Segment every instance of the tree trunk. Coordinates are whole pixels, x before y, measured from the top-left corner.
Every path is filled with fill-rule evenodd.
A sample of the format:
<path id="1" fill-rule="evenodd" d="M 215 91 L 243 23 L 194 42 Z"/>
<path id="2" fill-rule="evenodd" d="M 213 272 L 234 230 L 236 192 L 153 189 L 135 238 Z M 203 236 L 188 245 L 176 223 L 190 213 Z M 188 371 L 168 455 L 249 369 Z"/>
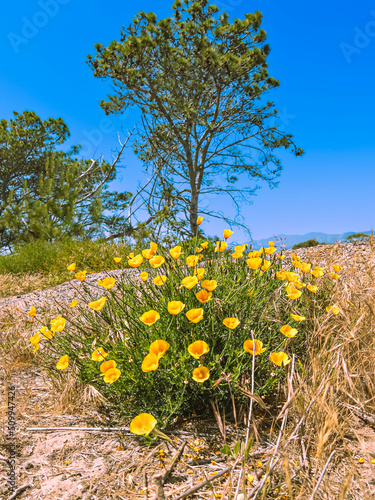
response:
<path id="1" fill-rule="evenodd" d="M 191 237 L 195 237 L 197 230 L 197 223 L 196 223 L 198 215 L 198 193 L 194 192 L 193 191 L 190 206 L 190 223 Z"/>

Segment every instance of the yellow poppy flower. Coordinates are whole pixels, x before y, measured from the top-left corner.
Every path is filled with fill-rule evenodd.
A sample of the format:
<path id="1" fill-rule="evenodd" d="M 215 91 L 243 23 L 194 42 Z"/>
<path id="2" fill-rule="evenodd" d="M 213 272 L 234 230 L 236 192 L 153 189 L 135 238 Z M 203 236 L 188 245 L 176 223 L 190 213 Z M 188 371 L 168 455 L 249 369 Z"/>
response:
<path id="1" fill-rule="evenodd" d="M 158 255 L 159 256 L 155 256 L 150 259 L 149 262 L 151 266 L 151 267 L 155 268 L 159 268 L 160 266 L 164 264 L 165 260 L 166 259 L 162 256 Z"/>
<path id="2" fill-rule="evenodd" d="M 217 241 L 216 243 L 215 252 L 223 253 L 227 247 L 229 245 L 225 242 L 223 242 Z"/>
<path id="3" fill-rule="evenodd" d="M 275 243 L 275 242 L 271 240 L 271 241 L 268 242 L 269 247 L 274 247 Z"/>
<path id="4" fill-rule="evenodd" d="M 67 266 L 67 270 L 71 271 L 75 271 L 76 267 L 76 265 L 77 264 L 73 263 Z"/>
<path id="5" fill-rule="evenodd" d="M 82 282 L 85 280 L 87 271 L 85 269 L 84 271 L 80 271 L 75 274 L 75 278 Z"/>
<path id="6" fill-rule="evenodd" d="M 115 382 L 120 376 L 121 375 L 121 371 L 119 369 L 115 368 L 110 368 L 104 373 L 104 377 L 103 378 L 104 382 L 111 384 Z"/>
<path id="7" fill-rule="evenodd" d="M 308 284 L 306 288 L 312 293 L 316 293 L 318 289 L 317 286 L 312 285 Z"/>
<path id="8" fill-rule="evenodd" d="M 64 329 L 66 325 L 66 319 L 60 316 L 58 316 L 50 321 L 51 325 L 51 327 L 50 328 L 52 332 L 62 332 Z"/>
<path id="9" fill-rule="evenodd" d="M 88 307 L 94 310 L 99 311 L 103 309 L 105 305 L 107 298 L 106 296 L 103 297 L 95 301 L 88 303 Z"/>
<path id="10" fill-rule="evenodd" d="M 41 335 L 38 333 L 35 334 L 29 338 L 30 343 L 33 345 L 35 345 L 39 343 L 41 339 Z"/>
<path id="11" fill-rule="evenodd" d="M 253 270 L 257 270 L 262 264 L 262 259 L 259 257 L 250 257 L 246 262 L 249 268 Z"/>
<path id="12" fill-rule="evenodd" d="M 291 362 L 291 360 L 286 353 L 282 352 L 272 353 L 270 356 L 270 361 L 278 366 L 285 366 Z"/>
<path id="13" fill-rule="evenodd" d="M 198 282 L 198 280 L 197 276 L 188 276 L 181 281 L 181 284 L 186 288 L 190 290 L 191 289 L 195 287 Z"/>
<path id="14" fill-rule="evenodd" d="M 291 316 L 294 320 L 300 322 L 298 321 L 302 321 L 306 320 L 306 317 L 298 315 L 291 314 Z"/>
<path id="15" fill-rule="evenodd" d="M 150 310 L 146 312 L 139 318 L 140 321 L 148 326 L 149 326 L 153 325 L 156 321 L 160 319 L 160 315 L 157 311 L 153 310 Z"/>
<path id="16" fill-rule="evenodd" d="M 205 341 L 199 340 L 194 342 L 188 346 L 188 351 L 190 355 L 196 359 L 198 359 L 203 355 L 209 352 L 210 349 L 208 345 Z"/>
<path id="17" fill-rule="evenodd" d="M 37 313 L 35 306 L 32 306 L 27 314 L 30 316 L 31 320 L 33 320 L 36 315 L 36 311 Z"/>
<path id="18" fill-rule="evenodd" d="M 285 271 L 278 271 L 280 272 L 276 272 L 276 276 L 279 280 L 283 281 L 287 278 L 286 277 Z"/>
<path id="19" fill-rule="evenodd" d="M 203 217 L 201 216 L 199 216 L 196 221 L 196 224 L 199 226 L 203 221 Z"/>
<path id="20" fill-rule="evenodd" d="M 143 251 L 142 249 L 142 254 L 143 258 L 147 260 L 151 259 L 154 255 L 154 253 L 149 249 L 144 249 Z"/>
<path id="21" fill-rule="evenodd" d="M 297 281 L 290 283 L 297 289 L 299 290 L 300 289 L 306 287 L 306 284 L 298 281 Z"/>
<path id="22" fill-rule="evenodd" d="M 70 302 L 69 307 L 72 308 L 76 307 L 78 304 L 78 300 L 74 300 Z"/>
<path id="23" fill-rule="evenodd" d="M 105 352 L 103 348 L 101 346 L 94 351 L 93 352 L 91 356 L 91 360 L 99 362 L 100 361 L 104 361 L 104 360 L 108 355 L 110 353 Z"/>
<path id="24" fill-rule="evenodd" d="M 335 280 L 336 280 L 340 279 L 340 275 L 336 273 L 332 272 L 330 275 L 331 278 Z"/>
<path id="25" fill-rule="evenodd" d="M 167 280 L 167 276 L 163 275 L 159 275 L 161 276 L 157 276 L 153 279 L 153 283 L 158 286 L 162 286 L 166 281 Z"/>
<path id="26" fill-rule="evenodd" d="M 233 233 L 234 232 L 228 229 L 224 229 L 223 233 L 224 239 L 226 239 L 230 238 L 230 237 Z"/>
<path id="27" fill-rule="evenodd" d="M 170 301 L 172 302 L 168 302 L 168 312 L 173 315 L 177 315 L 178 314 L 185 308 L 185 304 L 180 301 Z"/>
<path id="28" fill-rule="evenodd" d="M 39 350 L 40 346 L 40 344 L 35 344 L 33 350 L 33 354 L 34 354 Z"/>
<path id="29" fill-rule="evenodd" d="M 203 249 L 207 249 L 209 244 L 208 241 L 206 241 L 200 244 L 200 245 Z"/>
<path id="30" fill-rule="evenodd" d="M 205 273 L 205 269 L 203 268 L 197 268 L 195 269 L 194 270 L 194 276 L 197 276 L 198 281 L 202 280 Z"/>
<path id="31" fill-rule="evenodd" d="M 100 365 L 100 371 L 104 374 L 107 370 L 111 369 L 116 368 L 117 364 L 114 360 L 110 360 L 106 361 L 103 361 Z"/>
<path id="32" fill-rule="evenodd" d="M 339 265 L 337 264 L 333 264 L 332 267 L 334 272 L 337 273 L 338 273 L 344 269 Z"/>
<path id="33" fill-rule="evenodd" d="M 290 284 L 286 287 L 286 292 L 289 299 L 291 300 L 295 300 L 299 298 L 302 294 L 296 287 Z"/>
<path id="34" fill-rule="evenodd" d="M 295 337 L 298 332 L 299 331 L 295 328 L 293 328 L 289 325 L 285 325 L 280 328 L 280 332 L 285 336 L 289 338 L 291 338 Z"/>
<path id="35" fill-rule="evenodd" d="M 156 243 L 152 242 L 150 242 L 150 249 L 155 255 L 158 247 L 158 245 Z"/>
<path id="36" fill-rule="evenodd" d="M 143 435 L 148 436 L 157 424 L 157 420 L 150 414 L 146 413 L 142 413 L 133 419 L 130 424 L 130 432 L 137 435 Z"/>
<path id="37" fill-rule="evenodd" d="M 195 267 L 197 264 L 199 260 L 198 256 L 192 255 L 191 255 L 186 258 L 186 264 L 190 267 Z"/>
<path id="38" fill-rule="evenodd" d="M 231 254 L 231 257 L 235 259 L 236 260 L 238 260 L 242 258 L 243 257 L 243 253 L 237 252 L 235 252 Z"/>
<path id="39" fill-rule="evenodd" d="M 142 255 L 138 254 L 133 258 L 129 260 L 128 261 L 128 265 L 132 267 L 133 268 L 137 268 L 143 263 L 143 259 Z"/>
<path id="40" fill-rule="evenodd" d="M 235 329 L 239 324 L 240 322 L 237 318 L 233 317 L 228 317 L 223 320 L 223 324 L 227 327 L 231 329 Z"/>
<path id="41" fill-rule="evenodd" d="M 205 280 L 200 283 L 202 287 L 208 291 L 214 291 L 216 288 L 218 284 L 217 281 L 213 280 Z"/>
<path id="42" fill-rule="evenodd" d="M 192 376 L 193 380 L 199 383 L 202 383 L 208 379 L 210 375 L 209 369 L 207 367 L 201 366 L 193 370 Z"/>
<path id="43" fill-rule="evenodd" d="M 144 373 L 147 373 L 151 371 L 155 371 L 158 369 L 159 365 L 159 360 L 157 356 L 153 353 L 148 353 L 150 354 L 147 354 L 142 363 L 142 364 L 141 368 Z"/>
<path id="44" fill-rule="evenodd" d="M 103 279 L 98 281 L 97 284 L 102 287 L 106 289 L 112 289 L 115 284 L 117 280 L 115 278 L 111 277 L 107 277 Z"/>
<path id="45" fill-rule="evenodd" d="M 116 262 L 114 263 L 118 263 L 121 262 L 122 258 L 118 257 L 114 257 L 113 260 Z"/>
<path id="46" fill-rule="evenodd" d="M 267 348 L 263 348 L 263 344 L 260 340 L 254 339 L 255 349 L 255 356 L 260 354 L 267 350 L 265 349 Z M 251 340 L 246 340 L 243 345 L 244 350 L 253 355 L 254 351 L 253 341 Z"/>
<path id="47" fill-rule="evenodd" d="M 69 365 L 69 356 L 67 355 L 63 355 L 59 360 L 56 365 L 56 367 L 58 370 L 62 370 L 66 369 Z"/>
<path id="48" fill-rule="evenodd" d="M 297 273 L 293 272 L 285 271 L 286 278 L 289 283 L 298 281 L 299 279 L 299 275 Z"/>
<path id="49" fill-rule="evenodd" d="M 169 343 L 161 339 L 154 341 L 151 345 L 149 349 L 149 353 L 153 354 L 159 359 L 164 356 L 164 355 L 169 348 L 170 347 Z"/>
<path id="50" fill-rule="evenodd" d="M 189 320 L 189 321 L 193 323 L 197 323 L 203 319 L 203 310 L 202 308 L 198 308 L 196 309 L 192 309 L 186 312 L 186 316 Z"/>
<path id="51" fill-rule="evenodd" d="M 278 250 L 274 247 L 268 247 L 270 248 L 265 248 L 265 252 L 267 255 L 271 255 L 275 253 Z"/>
<path id="52" fill-rule="evenodd" d="M 248 257 L 251 258 L 256 258 L 260 257 L 262 252 L 258 251 L 257 251 L 253 250 L 255 251 L 251 251 L 248 253 Z"/>
<path id="53" fill-rule="evenodd" d="M 196 254 L 197 253 L 201 253 L 203 250 L 203 248 L 197 247 L 195 249 Z"/>
<path id="54" fill-rule="evenodd" d="M 202 303 L 206 303 L 210 301 L 211 300 L 212 292 L 208 292 L 204 289 L 195 294 L 197 299 Z"/>
<path id="55" fill-rule="evenodd" d="M 144 271 L 140 273 L 140 277 L 143 282 L 146 282 L 148 280 L 148 276 L 149 276 L 147 272 L 145 271 Z"/>
<path id="56" fill-rule="evenodd" d="M 311 271 L 311 274 L 316 278 L 322 277 L 324 275 L 324 271 L 313 269 L 315 270 Z"/>
<path id="57" fill-rule="evenodd" d="M 333 315 L 338 315 L 340 312 L 340 310 L 338 306 L 327 306 L 326 309 L 327 312 L 330 313 L 335 314 Z"/>
<path id="58" fill-rule="evenodd" d="M 43 336 L 44 337 L 50 340 L 52 339 L 55 334 L 49 330 L 48 330 L 46 326 L 43 326 L 40 330 L 40 332 Z"/>
<path id="59" fill-rule="evenodd" d="M 268 270 L 271 266 L 272 265 L 270 261 L 266 260 L 264 260 L 263 263 L 262 267 L 261 265 L 261 270 L 264 272 Z"/>
<path id="60" fill-rule="evenodd" d="M 311 269 L 311 264 L 305 263 L 301 263 L 300 267 L 299 267 L 301 271 L 305 274 L 309 273 Z"/>
<path id="61" fill-rule="evenodd" d="M 277 259 L 281 261 L 285 259 L 285 255 L 279 255 L 278 254 Z"/>
<path id="62" fill-rule="evenodd" d="M 127 257 L 128 260 L 130 260 L 134 258 L 134 256 L 135 258 L 134 253 L 130 253 Z"/>
<path id="63" fill-rule="evenodd" d="M 170 254 L 173 259 L 176 260 L 181 256 L 182 252 L 182 247 L 180 246 L 176 246 L 172 248 L 169 251 Z"/>

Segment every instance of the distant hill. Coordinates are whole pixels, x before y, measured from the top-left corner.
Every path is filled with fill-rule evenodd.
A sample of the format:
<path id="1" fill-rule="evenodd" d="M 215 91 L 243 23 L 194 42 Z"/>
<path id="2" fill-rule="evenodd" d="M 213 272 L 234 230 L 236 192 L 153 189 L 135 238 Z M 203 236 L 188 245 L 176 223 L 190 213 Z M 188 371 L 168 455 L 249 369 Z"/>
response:
<path id="1" fill-rule="evenodd" d="M 267 247 L 270 240 L 275 241 L 275 246 L 279 248 L 281 244 L 286 244 L 285 249 L 291 249 L 294 245 L 314 238 L 320 243 L 324 243 L 331 244 L 337 241 L 341 242 L 347 238 L 350 235 L 354 234 L 358 232 L 362 232 L 365 234 L 370 235 L 371 231 L 353 231 L 340 234 L 330 234 L 318 232 L 312 232 L 301 235 L 290 235 L 280 234 L 272 236 L 268 238 L 253 241 L 253 248 L 254 250 L 258 249 L 262 247 Z M 277 236 L 277 240 L 276 241 L 275 236 Z"/>

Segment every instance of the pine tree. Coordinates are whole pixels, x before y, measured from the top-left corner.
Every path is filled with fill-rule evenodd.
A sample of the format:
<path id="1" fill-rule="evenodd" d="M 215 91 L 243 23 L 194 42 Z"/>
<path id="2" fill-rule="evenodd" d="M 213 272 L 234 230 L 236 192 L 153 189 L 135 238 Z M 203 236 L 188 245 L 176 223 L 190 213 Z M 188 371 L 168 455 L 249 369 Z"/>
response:
<path id="1" fill-rule="evenodd" d="M 116 178 L 115 166 L 123 150 L 124 145 L 112 165 L 104 161 L 86 160 L 78 160 L 76 156 L 80 150 L 80 146 L 74 146 L 67 152 L 55 149 L 70 136 L 68 128 L 60 118 L 43 121 L 34 113 L 27 111 L 21 114 L 14 112 L 15 118 L 9 121 L 1 120 L 0 125 L 0 248 L 10 247 L 19 242 L 26 242 L 36 239 L 42 239 L 51 242 L 64 237 L 91 237 L 106 229 L 103 213 L 109 200 L 118 195 L 108 191 L 108 183 Z M 124 193 L 123 200 L 129 199 L 132 193 Z M 116 215 L 116 207 L 112 204 L 111 208 Z M 100 202 L 103 195 L 106 203 Z"/>
<path id="2" fill-rule="evenodd" d="M 113 41 L 106 47 L 96 44 L 96 57 L 88 56 L 88 62 L 96 77 L 110 80 L 115 93 L 100 104 L 107 114 L 124 112 L 129 105 L 137 105 L 142 112 L 142 126 L 139 131 L 140 140 L 134 141 L 134 151 L 144 163 L 149 179 L 149 189 L 143 189 L 139 195 L 147 205 L 150 214 L 163 219 L 162 213 L 188 236 L 195 235 L 199 201 L 207 194 L 229 195 L 238 210 L 234 221 L 208 207 L 199 207 L 199 213 L 223 217 L 226 222 L 247 227 L 238 223 L 241 203 L 248 202 L 259 186 L 252 183 L 263 180 L 273 188 L 283 166 L 274 153 L 277 148 L 291 149 L 294 155 L 299 156 L 304 152 L 293 143 L 292 135 L 284 133 L 277 125 L 277 112 L 273 103 L 265 99 L 266 94 L 278 87 L 280 83 L 268 74 L 267 63 L 270 48 L 266 41 L 266 32 L 261 28 L 262 16 L 259 11 L 229 23 L 227 12 L 215 17 L 219 10 L 215 5 L 209 5 L 208 0 L 176 0 L 173 5 L 174 15 L 158 21 L 154 13 L 140 12 L 129 26 L 121 31 L 120 41 Z M 243 173 L 251 183 L 239 189 L 234 186 Z"/>

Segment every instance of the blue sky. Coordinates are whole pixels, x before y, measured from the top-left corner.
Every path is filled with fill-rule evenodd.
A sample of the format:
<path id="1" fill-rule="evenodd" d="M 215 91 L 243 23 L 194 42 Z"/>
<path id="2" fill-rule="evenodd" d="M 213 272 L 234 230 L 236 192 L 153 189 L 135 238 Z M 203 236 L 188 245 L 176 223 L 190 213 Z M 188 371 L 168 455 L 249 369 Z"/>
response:
<path id="1" fill-rule="evenodd" d="M 281 3 L 275 0 L 212 0 L 223 11 L 227 11 L 231 19 L 244 17 L 244 13 L 260 10 L 270 46 L 269 73 L 280 81 L 280 87 L 267 95 L 267 99 L 275 101 L 285 131 L 293 134 L 295 142 L 306 151 L 302 158 L 296 158 L 290 153 L 279 154 L 284 166 L 277 188 L 271 190 L 265 184 L 257 193 L 251 205 L 243 206 L 241 212 L 255 240 L 277 234 L 302 234 L 312 231 L 332 233 L 368 230 L 375 227 L 374 193 L 375 179 L 375 106 L 374 91 L 375 71 L 375 4 L 366 0 L 351 5 L 347 2 L 316 0 L 313 4 L 294 0 Z M 110 92 L 110 84 L 94 78 L 85 60 L 88 54 L 95 55 L 94 45 L 119 39 L 121 26 L 128 26 L 138 11 L 155 12 L 159 20 L 172 14 L 172 0 L 149 1 L 143 0 L 134 3 L 115 0 L 104 2 L 93 0 L 88 4 L 82 0 L 20 0 L 16 2 L 2 2 L 0 9 L 0 69 L 0 118 L 10 119 L 13 111 L 33 110 L 44 119 L 61 116 L 69 127 L 71 134 L 70 144 L 82 144 L 87 158 L 103 154 L 108 160 L 118 146 L 117 132 L 123 129 L 122 138 L 131 130 L 139 115 L 135 108 L 122 118 L 115 116 L 107 118 L 98 103 Z M 121 179 L 112 184 L 113 189 L 135 192 L 138 183 L 143 181 L 142 165 L 129 148 L 122 159 Z M 202 228 L 210 235 L 220 234 L 227 225 L 216 219 L 206 219 Z M 219 199 L 212 197 L 209 201 L 212 207 L 223 210 L 229 217 L 235 213 L 228 198 Z M 243 232 L 236 230 L 236 241 L 246 240 Z"/>

